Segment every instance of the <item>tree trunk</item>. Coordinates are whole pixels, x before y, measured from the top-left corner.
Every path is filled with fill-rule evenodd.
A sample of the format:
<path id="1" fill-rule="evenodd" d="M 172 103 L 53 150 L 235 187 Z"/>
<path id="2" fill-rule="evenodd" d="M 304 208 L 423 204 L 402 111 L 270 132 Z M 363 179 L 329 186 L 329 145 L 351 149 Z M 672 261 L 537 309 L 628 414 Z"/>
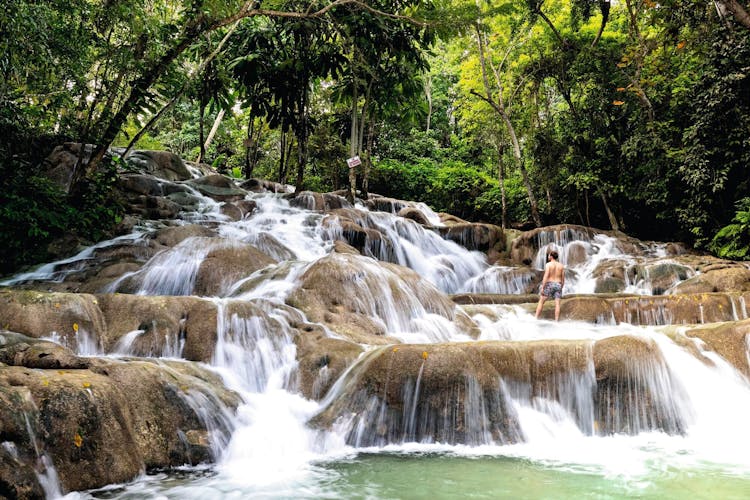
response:
<path id="1" fill-rule="evenodd" d="M 100 118 L 100 126 L 104 128 L 99 140 L 98 145 L 87 168 L 79 168 L 74 174 L 72 181 L 74 188 L 82 178 L 86 176 L 89 171 L 95 171 L 130 114 L 144 103 L 150 88 L 176 58 L 188 47 L 192 44 L 194 40 L 204 29 L 197 22 L 187 26 L 178 42 L 170 48 L 166 52 L 152 67 L 132 83 L 130 93 L 118 111 L 113 115 L 106 113 Z"/>
<path id="2" fill-rule="evenodd" d="M 482 77 L 486 95 L 483 96 L 473 91 L 471 92 L 489 103 L 501 118 L 507 129 L 512 141 L 514 157 L 516 165 L 522 175 L 524 185 L 526 189 L 530 205 L 531 213 L 533 219 L 536 227 L 541 227 L 541 219 L 538 212 L 538 204 L 531 185 L 528 173 L 523 163 L 520 146 L 515 129 L 505 109 L 502 93 L 503 89 L 499 88 L 497 93 L 498 97 L 497 101 L 492 97 L 492 93 L 487 75 L 483 36 L 478 25 L 475 25 L 477 36 Z"/>
<path id="3" fill-rule="evenodd" d="M 601 38 L 604 31 L 606 25 L 608 21 L 610 9 L 610 0 L 599 0 L 598 2 L 601 12 L 602 18 L 598 32 L 594 40 L 591 45 L 591 47 L 595 47 Z"/>
<path id="4" fill-rule="evenodd" d="M 287 132 L 281 131 L 280 138 L 280 150 L 279 169 L 278 174 L 277 181 L 282 184 L 286 184 L 286 176 L 287 148 L 288 136 Z"/>
<path id="5" fill-rule="evenodd" d="M 353 74 L 352 82 L 353 90 L 351 112 L 350 143 L 350 157 L 356 156 L 357 149 L 358 129 L 357 113 L 358 101 L 358 92 L 356 75 Z M 356 194 L 356 167 L 348 167 L 349 189 L 347 196 L 347 200 L 353 205 Z"/>
<path id="6" fill-rule="evenodd" d="M 304 87 L 298 102 L 298 116 L 297 123 L 298 127 L 296 134 L 298 143 L 297 148 L 298 153 L 297 174 L 295 184 L 295 195 L 299 194 L 302 190 L 305 166 L 307 162 L 308 132 L 308 111 L 307 107 L 309 99 L 309 77 L 305 74 L 304 81 Z"/>
<path id="7" fill-rule="evenodd" d="M 362 192 L 363 198 L 367 200 L 369 193 L 369 176 L 372 166 L 371 155 L 374 139 L 374 121 L 370 118 L 368 127 L 367 142 L 367 147 L 364 152 L 363 163 Z"/>
<path id="8" fill-rule="evenodd" d="M 631 78 L 631 84 L 635 90 L 643 108 L 646 110 L 648 122 L 655 122 L 655 114 L 653 106 L 641 85 L 641 76 L 643 67 L 648 53 L 648 49 L 646 43 L 638 26 L 638 13 L 631 0 L 626 0 L 625 2 L 630 21 L 629 30 L 631 36 L 638 44 L 638 56 L 636 59 L 636 72 Z"/>
<path id="9" fill-rule="evenodd" d="M 199 108 L 199 154 L 196 159 L 196 163 L 201 163 L 205 155 L 205 150 L 204 146 L 205 140 L 204 124 L 205 118 L 205 110 L 207 105 L 203 90 L 201 92 Z"/>
<path id="10" fill-rule="evenodd" d="M 716 0 L 721 4 L 730 12 L 732 13 L 736 21 L 738 22 L 746 28 L 750 30 L 750 15 L 746 9 L 740 4 L 735 0 Z"/>
<path id="11" fill-rule="evenodd" d="M 507 227 L 507 200 L 504 179 L 505 176 L 503 160 L 504 146 L 498 141 L 497 151 L 498 153 L 498 178 L 501 196 L 501 226 L 504 232 Z"/>
<path id="12" fill-rule="evenodd" d="M 431 122 L 431 116 L 433 111 L 432 92 L 432 81 L 429 75 L 426 78 L 424 85 L 425 96 L 426 96 L 428 106 L 428 110 L 426 120 L 426 132 L 430 132 Z"/>
<path id="13" fill-rule="evenodd" d="M 262 127 L 255 127 L 255 118 L 251 117 L 248 122 L 245 143 L 245 165 L 243 175 L 246 180 L 252 177 L 255 166 L 256 167 L 258 159 L 259 143 Z"/>
<path id="14" fill-rule="evenodd" d="M 613 231 L 620 231 L 620 226 L 617 218 L 610 208 L 608 204 L 606 194 L 602 191 L 598 191 L 603 204 L 609 220 L 611 227 Z"/>
<path id="15" fill-rule="evenodd" d="M 140 138 L 152 128 L 153 126 L 182 96 L 184 89 L 183 89 L 163 106 L 133 137 L 127 146 L 125 151 L 122 155 L 123 159 L 129 157 L 130 152 Z M 203 131 L 202 128 L 202 118 L 201 121 L 201 135 Z"/>
<path id="16" fill-rule="evenodd" d="M 221 109 L 215 118 L 214 122 L 207 138 L 202 146 L 202 154 L 206 154 L 205 153 L 211 144 L 225 115 L 226 110 Z"/>
<path id="17" fill-rule="evenodd" d="M 305 122 L 303 128 L 300 134 L 297 135 L 297 149 L 298 153 L 297 164 L 297 173 L 295 185 L 295 194 L 299 194 L 302 190 L 303 185 L 304 173 L 307 161 L 307 125 Z"/>

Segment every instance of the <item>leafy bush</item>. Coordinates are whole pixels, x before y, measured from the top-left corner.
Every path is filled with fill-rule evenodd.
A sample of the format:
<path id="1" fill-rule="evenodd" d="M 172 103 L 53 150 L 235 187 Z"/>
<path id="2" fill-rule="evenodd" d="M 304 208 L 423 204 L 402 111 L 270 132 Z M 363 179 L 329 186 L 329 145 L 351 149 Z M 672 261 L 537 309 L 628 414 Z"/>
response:
<path id="1" fill-rule="evenodd" d="M 427 201 L 434 209 L 447 212 L 468 220 L 476 220 L 485 219 L 479 204 L 479 198 L 493 187 L 497 185 L 497 181 L 471 167 L 458 162 L 452 162 L 438 169 L 435 176 L 430 179 L 430 188 L 427 194 Z"/>
<path id="2" fill-rule="evenodd" d="M 48 249 L 49 244 L 56 239 L 66 235 L 80 236 L 87 241 L 94 242 L 109 236 L 114 225 L 121 220 L 122 207 L 112 196 L 112 188 L 116 179 L 115 164 L 106 161 L 99 173 L 84 183 L 77 197 L 71 199 L 53 182 L 39 174 L 24 175 L 29 171 L 28 165 L 16 159 L 15 168 L 5 168 L 11 175 L 4 179 L 0 212 L 0 274 L 9 274 L 23 266 L 49 260 L 50 256 Z"/>
<path id="3" fill-rule="evenodd" d="M 437 171 L 437 167 L 432 160 L 422 159 L 412 163 L 391 159 L 373 161 L 373 168 L 370 173 L 369 188 L 371 192 L 398 199 L 423 201 L 424 195 Z"/>
<path id="4" fill-rule="evenodd" d="M 750 260 L 750 198 L 746 197 L 736 202 L 737 210 L 731 224 L 720 229 L 713 238 L 709 248 L 720 257 L 729 259 L 746 260 Z"/>

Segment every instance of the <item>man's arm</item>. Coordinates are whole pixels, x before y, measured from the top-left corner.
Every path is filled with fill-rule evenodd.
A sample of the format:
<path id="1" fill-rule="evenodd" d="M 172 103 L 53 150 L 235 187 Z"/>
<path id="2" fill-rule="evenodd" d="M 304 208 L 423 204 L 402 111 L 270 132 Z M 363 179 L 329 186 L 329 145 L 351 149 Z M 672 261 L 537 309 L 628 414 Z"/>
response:
<path id="1" fill-rule="evenodd" d="M 550 267 L 551 269 L 550 263 L 545 264 L 545 271 L 543 276 L 543 280 L 541 285 L 542 289 L 546 283 L 549 279 L 550 271 Z"/>

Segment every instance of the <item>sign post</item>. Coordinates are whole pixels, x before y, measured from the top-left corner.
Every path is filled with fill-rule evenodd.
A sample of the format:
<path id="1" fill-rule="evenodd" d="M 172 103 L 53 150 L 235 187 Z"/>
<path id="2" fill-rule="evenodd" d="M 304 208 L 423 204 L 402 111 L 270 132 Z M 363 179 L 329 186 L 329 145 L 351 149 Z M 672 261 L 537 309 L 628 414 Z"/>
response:
<path id="1" fill-rule="evenodd" d="M 358 155 L 347 159 L 347 164 L 350 169 L 354 168 L 359 165 L 361 165 L 361 160 L 359 156 Z"/>

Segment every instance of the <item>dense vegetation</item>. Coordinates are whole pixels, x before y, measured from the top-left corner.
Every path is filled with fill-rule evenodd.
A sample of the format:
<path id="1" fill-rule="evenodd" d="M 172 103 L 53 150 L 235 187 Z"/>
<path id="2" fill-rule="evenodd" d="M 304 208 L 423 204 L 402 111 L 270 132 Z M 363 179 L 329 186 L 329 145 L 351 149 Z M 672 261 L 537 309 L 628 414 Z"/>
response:
<path id="1" fill-rule="evenodd" d="M 270 0 L 247 2 L 236 0 L 107 0 L 7 0 L 0 11 L 0 197 L 0 274 L 47 256 L 47 244 L 66 233 L 100 239 L 120 217 L 118 204 L 108 197 L 119 157 L 108 155 L 109 147 L 166 149 L 239 177 L 263 177 L 315 190 L 357 189 L 405 199 L 418 199 L 464 218 L 518 227 L 567 222 L 621 230 L 640 238 L 684 241 L 732 258 L 749 258 L 750 142 L 750 17 L 740 1 L 569 0 L 396 0 Z M 44 179 L 43 157 L 64 140 L 95 144 L 90 162 L 82 158 L 66 191 Z M 350 171 L 344 160 L 358 154 L 363 166 Z"/>

